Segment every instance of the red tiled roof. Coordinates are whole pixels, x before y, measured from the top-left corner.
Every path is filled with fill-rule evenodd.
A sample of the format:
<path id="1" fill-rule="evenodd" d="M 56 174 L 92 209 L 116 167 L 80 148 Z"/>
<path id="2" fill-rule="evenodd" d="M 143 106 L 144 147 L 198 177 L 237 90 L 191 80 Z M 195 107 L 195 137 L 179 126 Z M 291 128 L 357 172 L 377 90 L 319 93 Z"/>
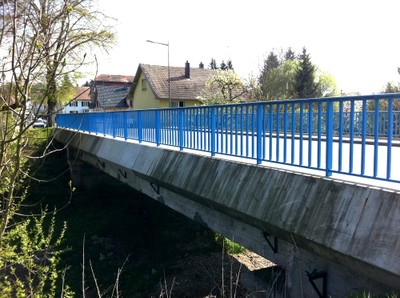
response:
<path id="1" fill-rule="evenodd" d="M 196 68 L 190 68 L 190 77 L 188 80 L 185 76 L 185 67 L 170 67 L 171 85 L 171 98 L 176 100 L 197 99 L 205 85 L 206 82 L 211 75 L 215 74 L 216 70 Z M 168 98 L 168 67 L 166 66 L 140 64 L 134 82 L 134 88 L 137 86 L 140 73 L 143 72 L 145 76 L 157 99 L 164 99 Z"/>
<path id="2" fill-rule="evenodd" d="M 96 82 L 111 82 L 126 83 L 130 83 L 132 82 L 134 78 L 133 76 L 121 75 L 99 74 L 95 79 Z"/>
<path id="3" fill-rule="evenodd" d="M 90 87 L 76 87 L 75 91 L 75 95 L 74 100 L 85 101 L 89 101 L 91 100 L 90 93 Z"/>

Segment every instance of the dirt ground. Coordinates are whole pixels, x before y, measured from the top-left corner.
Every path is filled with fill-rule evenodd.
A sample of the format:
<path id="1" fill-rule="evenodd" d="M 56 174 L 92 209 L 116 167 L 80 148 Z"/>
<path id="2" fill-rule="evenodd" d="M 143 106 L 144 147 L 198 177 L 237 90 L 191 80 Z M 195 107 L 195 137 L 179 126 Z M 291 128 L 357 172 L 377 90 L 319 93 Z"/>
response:
<path id="1" fill-rule="evenodd" d="M 250 297 L 250 291 L 242 286 L 240 279 L 241 275 L 246 272 L 268 267 L 275 264 L 254 253 L 248 251 L 243 253 L 232 255 L 233 256 L 220 253 L 212 253 L 208 255 L 192 256 L 188 256 L 177 262 L 173 268 L 173 272 L 165 273 L 165 278 L 149 293 L 149 297 L 169 297 L 194 298 L 239 297 Z M 222 276 L 224 276 L 224 283 L 222 283 Z M 222 289 L 224 289 L 224 293 L 222 295 Z"/>

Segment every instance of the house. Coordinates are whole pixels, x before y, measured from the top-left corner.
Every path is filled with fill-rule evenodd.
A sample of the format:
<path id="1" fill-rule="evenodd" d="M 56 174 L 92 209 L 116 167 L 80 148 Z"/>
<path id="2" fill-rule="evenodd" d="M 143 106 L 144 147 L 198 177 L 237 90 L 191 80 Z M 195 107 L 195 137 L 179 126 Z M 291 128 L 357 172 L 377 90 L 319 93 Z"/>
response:
<path id="1" fill-rule="evenodd" d="M 73 99 L 66 105 L 62 111 L 62 113 L 82 113 L 87 112 L 89 111 L 90 99 L 90 88 L 88 87 L 76 87 L 75 89 L 75 93 Z"/>
<path id="2" fill-rule="evenodd" d="M 191 68 L 189 62 L 186 62 L 184 67 L 172 67 L 155 65 L 139 64 L 133 83 L 132 91 L 133 97 L 133 109 L 165 108 L 169 106 L 169 99 L 171 99 L 171 106 L 176 107 L 193 106 L 199 104 L 198 98 L 209 77 L 217 71 L 210 69 L 204 69 L 204 65 L 200 63 L 199 68 Z M 170 96 L 169 93 L 169 81 L 170 83 Z"/>
<path id="3" fill-rule="evenodd" d="M 91 82 L 91 106 L 94 110 L 103 111 L 109 111 L 127 109 L 132 106 L 131 99 L 131 91 L 132 85 L 133 77 L 134 76 L 101 74 L 95 78 L 95 80 Z"/>

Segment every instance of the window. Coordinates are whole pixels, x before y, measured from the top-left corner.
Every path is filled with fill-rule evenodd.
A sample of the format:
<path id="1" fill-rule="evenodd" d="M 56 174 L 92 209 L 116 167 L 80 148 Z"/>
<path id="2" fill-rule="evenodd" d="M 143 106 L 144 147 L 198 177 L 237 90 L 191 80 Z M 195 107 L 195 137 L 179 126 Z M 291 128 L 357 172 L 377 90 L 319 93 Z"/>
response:
<path id="1" fill-rule="evenodd" d="M 76 101 L 73 101 L 69 103 L 69 106 L 73 107 L 77 107 L 78 105 Z"/>
<path id="2" fill-rule="evenodd" d="M 89 107 L 89 102 L 88 101 L 84 101 L 83 103 L 82 101 L 82 107 Z"/>
<path id="3" fill-rule="evenodd" d="M 147 84 L 146 79 L 142 79 L 141 83 L 142 85 L 142 91 L 148 90 L 147 89 Z"/>
<path id="4" fill-rule="evenodd" d="M 181 102 L 171 102 L 171 107 L 184 107 L 185 106 L 183 101 L 179 101 Z"/>

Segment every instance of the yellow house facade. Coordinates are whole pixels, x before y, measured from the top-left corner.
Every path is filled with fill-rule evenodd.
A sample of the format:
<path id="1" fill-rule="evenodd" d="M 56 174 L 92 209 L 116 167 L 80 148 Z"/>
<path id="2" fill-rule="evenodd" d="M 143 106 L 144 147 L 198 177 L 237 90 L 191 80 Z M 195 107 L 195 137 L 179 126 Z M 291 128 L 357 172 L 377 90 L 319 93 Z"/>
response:
<path id="1" fill-rule="evenodd" d="M 215 74 L 215 70 L 205 69 L 202 64 L 197 68 L 190 68 L 190 64 L 186 62 L 184 67 L 171 67 L 155 65 L 140 64 L 134 78 L 132 90 L 132 103 L 133 109 L 169 108 L 169 90 L 170 88 L 171 107 L 179 107 L 194 106 L 199 104 L 197 98 L 201 93 L 209 77 L 213 74 Z"/>

